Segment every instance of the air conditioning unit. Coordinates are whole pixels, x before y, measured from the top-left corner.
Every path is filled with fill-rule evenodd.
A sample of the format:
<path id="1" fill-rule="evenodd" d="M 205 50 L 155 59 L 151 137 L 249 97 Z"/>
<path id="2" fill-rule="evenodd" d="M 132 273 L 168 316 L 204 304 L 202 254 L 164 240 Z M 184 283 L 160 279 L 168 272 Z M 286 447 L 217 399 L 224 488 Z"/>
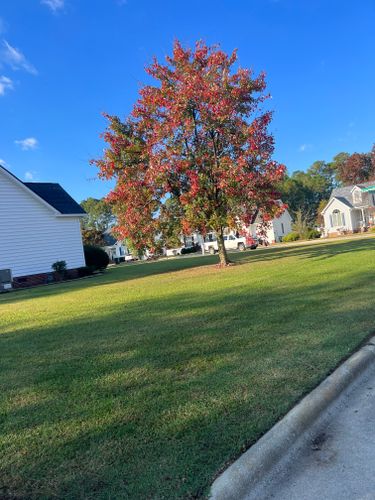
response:
<path id="1" fill-rule="evenodd" d="M 0 292 L 8 290 L 12 288 L 12 274 L 10 269 L 0 269 Z"/>

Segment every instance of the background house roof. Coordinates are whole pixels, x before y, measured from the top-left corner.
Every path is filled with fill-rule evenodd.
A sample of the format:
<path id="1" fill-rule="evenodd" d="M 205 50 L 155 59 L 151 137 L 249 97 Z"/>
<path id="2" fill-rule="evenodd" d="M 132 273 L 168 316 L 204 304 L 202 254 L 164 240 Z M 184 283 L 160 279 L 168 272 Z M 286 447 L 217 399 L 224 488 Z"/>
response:
<path id="1" fill-rule="evenodd" d="M 374 185 L 374 181 L 370 181 L 370 182 L 361 183 L 334 189 L 333 190 L 331 194 L 330 201 L 332 198 L 336 198 L 343 202 L 347 205 L 353 208 L 353 204 L 352 191 L 355 186 L 357 186 L 361 188 L 366 188 Z"/>
<path id="2" fill-rule="evenodd" d="M 335 196 L 336 199 L 340 201 L 347 206 L 351 208 L 353 207 L 352 203 L 349 202 L 346 198 L 339 196 Z"/>
<path id="3" fill-rule="evenodd" d="M 112 246 L 116 244 L 117 240 L 113 235 L 111 231 L 111 229 L 107 229 L 103 234 L 103 239 L 106 245 L 104 246 Z"/>
<path id="4" fill-rule="evenodd" d="M 54 208 L 62 214 L 68 215 L 73 214 L 85 214 L 85 212 L 81 206 L 57 183 L 24 182 L 24 185 L 36 194 Z"/>

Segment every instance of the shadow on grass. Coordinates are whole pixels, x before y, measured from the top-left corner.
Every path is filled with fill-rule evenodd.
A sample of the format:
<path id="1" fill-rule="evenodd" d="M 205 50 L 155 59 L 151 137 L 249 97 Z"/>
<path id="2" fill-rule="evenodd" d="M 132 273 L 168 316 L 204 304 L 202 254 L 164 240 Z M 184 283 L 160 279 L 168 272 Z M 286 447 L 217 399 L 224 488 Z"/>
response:
<path id="1" fill-rule="evenodd" d="M 345 241 L 325 241 L 303 245 L 302 243 L 295 247 L 281 247 L 265 249 L 266 253 L 261 255 L 258 251 L 252 260 L 253 261 L 264 261 L 294 256 L 305 259 L 307 258 L 320 259 L 325 259 L 333 257 L 337 255 L 356 252 L 367 251 L 371 249 L 375 250 L 375 238 L 364 239 Z"/>
<path id="2" fill-rule="evenodd" d="M 374 292 L 373 275 L 363 273 L 341 280 L 336 275 L 318 285 L 304 285 L 294 282 L 287 289 L 255 290 L 249 287 L 237 286 L 207 294 L 177 293 L 171 301 L 163 298 L 133 302 L 126 307 L 113 305 L 75 320 L 65 317 L 55 327 L 28 328 L 0 336 L 0 397 L 2 402 L 0 448 L 0 488 L 4 496 L 78 498 L 197 498 L 204 494 L 216 473 L 227 463 L 234 459 L 286 412 L 300 396 L 308 391 L 370 332 L 375 320 L 370 304 Z M 257 257 L 239 255 L 240 260 Z"/>
<path id="3" fill-rule="evenodd" d="M 217 256 L 197 256 L 133 264 L 123 264 L 109 269 L 103 275 L 89 279 L 20 291 L 0 296 L 0 308 L 8 303 L 39 297 L 62 294 L 77 290 L 111 284 L 117 282 L 133 280 L 155 275 L 181 271 L 200 267 L 213 265 L 217 263 Z M 342 254 L 375 250 L 375 238 L 369 238 L 346 241 L 326 241 L 312 244 L 300 245 L 293 247 L 271 247 L 250 251 L 230 254 L 230 258 L 237 264 L 243 264 L 259 262 L 265 262 L 294 257 L 301 259 L 325 259 L 334 257 Z M 223 272 L 218 268 L 217 273 Z"/>

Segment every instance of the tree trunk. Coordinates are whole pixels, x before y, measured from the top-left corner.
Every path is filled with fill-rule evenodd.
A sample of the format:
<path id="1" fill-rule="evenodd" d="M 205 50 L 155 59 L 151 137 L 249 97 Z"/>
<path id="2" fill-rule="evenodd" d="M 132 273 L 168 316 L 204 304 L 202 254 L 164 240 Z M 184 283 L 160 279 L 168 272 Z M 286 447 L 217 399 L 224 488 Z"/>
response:
<path id="1" fill-rule="evenodd" d="M 230 263 L 224 243 L 223 232 L 222 228 L 217 234 L 218 251 L 220 262 L 220 266 L 223 267 L 227 266 Z"/>

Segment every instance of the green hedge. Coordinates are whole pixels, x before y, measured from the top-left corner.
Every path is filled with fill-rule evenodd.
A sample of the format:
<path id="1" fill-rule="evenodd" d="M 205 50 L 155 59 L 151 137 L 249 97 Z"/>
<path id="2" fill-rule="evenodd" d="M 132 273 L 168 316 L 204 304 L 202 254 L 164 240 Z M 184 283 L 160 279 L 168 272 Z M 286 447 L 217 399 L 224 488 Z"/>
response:
<path id="1" fill-rule="evenodd" d="M 300 235 L 296 232 L 291 232 L 282 238 L 282 242 L 291 242 L 296 241 L 300 239 Z"/>
<path id="2" fill-rule="evenodd" d="M 107 253 L 101 248 L 96 246 L 90 245 L 84 245 L 84 252 L 86 264 L 87 267 L 94 270 L 103 270 L 108 266 L 109 262 L 109 257 Z"/>
<path id="3" fill-rule="evenodd" d="M 321 233 L 318 230 L 314 229 L 310 229 L 308 232 L 307 237 L 309 239 L 316 239 L 321 237 Z"/>

